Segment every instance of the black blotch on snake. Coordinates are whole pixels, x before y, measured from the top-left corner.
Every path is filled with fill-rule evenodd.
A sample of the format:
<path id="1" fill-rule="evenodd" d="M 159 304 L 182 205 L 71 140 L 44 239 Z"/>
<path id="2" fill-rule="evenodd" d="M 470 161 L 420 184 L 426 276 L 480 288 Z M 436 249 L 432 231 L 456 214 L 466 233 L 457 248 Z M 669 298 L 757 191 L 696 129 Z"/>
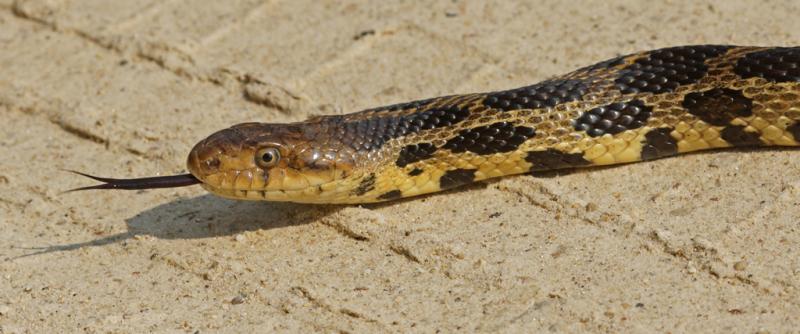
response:
<path id="1" fill-rule="evenodd" d="M 582 153 L 565 153 L 551 148 L 546 150 L 528 152 L 525 158 L 526 161 L 532 164 L 530 168 L 530 172 L 576 167 L 589 165 L 591 162 L 584 159 Z"/>
<path id="2" fill-rule="evenodd" d="M 682 103 L 683 107 L 689 112 L 709 124 L 717 126 L 726 126 L 734 119 L 738 117 L 747 117 L 752 115 L 752 101 L 744 96 L 741 91 L 724 88 L 715 88 L 707 91 L 690 93 L 686 95 Z"/>
<path id="3" fill-rule="evenodd" d="M 796 141 L 800 142 L 800 121 L 796 121 L 795 123 L 789 126 L 788 126 L 786 130 L 790 132 L 793 136 L 795 140 Z"/>
<path id="4" fill-rule="evenodd" d="M 658 128 L 652 130 L 645 134 L 645 141 L 642 148 L 641 155 L 641 160 L 650 160 L 663 157 L 671 156 L 677 154 L 677 143 L 673 137 L 669 134 L 675 129 L 671 128 Z"/>
<path id="5" fill-rule="evenodd" d="M 440 181 L 440 189 L 448 189 L 456 187 L 473 182 L 475 178 L 475 172 L 478 170 L 472 169 L 457 169 L 453 170 L 450 170 L 446 172 L 441 176 Z"/>
<path id="6" fill-rule="evenodd" d="M 362 179 L 358 187 L 353 190 L 352 194 L 356 196 L 361 196 L 375 189 L 376 175 L 373 173 Z"/>
<path id="7" fill-rule="evenodd" d="M 333 118 L 326 119 L 331 123 L 326 124 L 329 130 L 327 135 L 333 138 L 337 138 L 342 143 L 358 151 L 371 151 L 379 148 L 389 140 L 426 130 L 452 126 L 466 119 L 470 114 L 469 108 L 456 105 L 450 105 L 439 108 L 431 108 L 423 111 L 400 115 L 389 114 L 361 119 Z"/>
<path id="8" fill-rule="evenodd" d="M 485 126 L 477 127 L 460 131 L 457 135 L 447 141 L 443 147 L 454 153 L 470 152 L 481 155 L 508 152 L 514 151 L 524 142 L 535 135 L 535 131 L 533 128 L 524 126 L 515 126 L 511 123 L 507 122 L 498 122 Z"/>
<path id="9" fill-rule="evenodd" d="M 603 106 L 597 107 L 582 113 L 579 118 L 573 122 L 573 127 L 578 131 L 585 131 L 589 136 L 594 137 L 602 136 L 607 133 L 612 134 L 616 134 L 627 130 L 639 128 L 645 125 L 652 112 L 653 107 L 645 105 L 643 101 L 637 99 L 626 102 L 618 102 Z"/>
<path id="10" fill-rule="evenodd" d="M 552 108 L 560 104 L 581 100 L 590 90 L 592 74 L 599 70 L 606 70 L 624 63 L 625 56 L 620 56 L 584 67 L 567 74 L 565 78 L 547 80 L 533 85 L 502 91 L 488 93 L 483 102 L 484 106 L 504 111 L 527 109 Z"/>
<path id="11" fill-rule="evenodd" d="M 625 94 L 645 92 L 660 93 L 672 92 L 680 86 L 695 83 L 707 73 L 709 67 L 705 64 L 706 60 L 719 56 L 726 52 L 732 47 L 721 45 L 699 45 L 695 46 L 685 46 L 668 48 L 652 51 L 637 59 L 630 65 L 620 70 L 619 75 L 615 82 L 617 89 Z"/>
<path id="12" fill-rule="evenodd" d="M 408 172 L 409 177 L 410 176 L 415 176 L 419 175 L 423 173 L 423 170 L 419 168 L 415 168 Z"/>
<path id="13" fill-rule="evenodd" d="M 763 144 L 760 139 L 760 135 L 757 133 L 745 131 L 745 127 L 737 125 L 732 125 L 723 129 L 720 134 L 722 139 L 734 146 L 739 147 L 744 147 L 759 146 Z"/>
<path id="14" fill-rule="evenodd" d="M 382 194 L 377 197 L 377 199 L 384 200 L 392 200 L 397 199 L 402 197 L 402 192 L 399 190 L 393 190 Z"/>
<path id="15" fill-rule="evenodd" d="M 399 155 L 395 163 L 399 167 L 404 167 L 415 162 L 431 158 L 433 154 L 437 149 L 433 144 L 429 143 L 421 143 L 404 146 L 400 151 Z"/>
<path id="16" fill-rule="evenodd" d="M 745 79 L 754 77 L 763 78 L 772 82 L 800 82 L 800 48 L 796 47 L 776 47 L 750 53 L 743 56 L 737 61 L 733 69 L 736 74 Z"/>
<path id="17" fill-rule="evenodd" d="M 503 91 L 488 93 L 483 102 L 486 107 L 507 111 L 522 109 L 535 109 L 555 106 L 563 103 L 580 100 L 588 91 L 588 86 L 584 81 L 572 79 L 561 79 L 559 80 L 549 80 L 534 85 Z"/>

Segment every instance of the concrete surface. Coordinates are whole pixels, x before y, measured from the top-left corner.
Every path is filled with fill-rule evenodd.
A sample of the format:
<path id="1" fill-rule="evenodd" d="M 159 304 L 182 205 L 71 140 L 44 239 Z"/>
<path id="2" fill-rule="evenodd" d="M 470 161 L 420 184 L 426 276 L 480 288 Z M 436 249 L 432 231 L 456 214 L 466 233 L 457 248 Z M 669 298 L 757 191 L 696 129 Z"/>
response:
<path id="1" fill-rule="evenodd" d="M 800 5 L 795 1 L 384 1 L 40 0 L 22 1 L 0 0 L 0 297 L 0 333 L 83 332 L 447 332 L 715 332 L 776 333 L 797 332 L 800 321 L 800 175 L 798 150 L 729 151 L 692 155 L 630 165 L 566 173 L 511 177 L 433 196 L 365 207 L 233 202 L 207 195 L 199 187 L 135 192 L 60 192 L 92 182 L 60 170 L 74 169 L 107 176 L 128 177 L 179 173 L 193 143 L 222 127 L 245 121 L 283 122 L 445 94 L 504 89 L 528 84 L 624 53 L 681 44 L 800 45 Z"/>

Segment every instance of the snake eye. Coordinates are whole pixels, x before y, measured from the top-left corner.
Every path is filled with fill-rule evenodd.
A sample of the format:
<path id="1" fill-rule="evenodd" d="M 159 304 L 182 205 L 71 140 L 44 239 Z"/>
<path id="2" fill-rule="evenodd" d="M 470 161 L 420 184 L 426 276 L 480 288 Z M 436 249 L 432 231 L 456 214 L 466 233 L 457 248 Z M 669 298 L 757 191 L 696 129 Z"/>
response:
<path id="1" fill-rule="evenodd" d="M 263 148 L 257 151 L 255 159 L 257 165 L 263 168 L 268 168 L 273 166 L 277 164 L 280 159 L 280 153 L 278 149 L 273 147 L 266 147 L 268 148 Z"/>

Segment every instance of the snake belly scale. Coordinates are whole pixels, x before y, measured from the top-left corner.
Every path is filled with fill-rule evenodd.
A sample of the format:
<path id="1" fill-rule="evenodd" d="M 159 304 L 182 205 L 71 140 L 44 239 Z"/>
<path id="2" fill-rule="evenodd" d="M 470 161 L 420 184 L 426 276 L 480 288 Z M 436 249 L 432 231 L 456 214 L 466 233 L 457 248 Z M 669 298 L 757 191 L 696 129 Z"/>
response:
<path id="1" fill-rule="evenodd" d="M 718 148 L 752 146 L 800 146 L 800 47 L 751 47 L 720 45 L 693 45 L 653 50 L 614 58 L 530 86 L 504 91 L 447 96 L 376 108 L 345 115 L 321 116 L 291 124 L 243 123 L 220 131 L 199 142 L 188 155 L 188 170 L 206 190 L 227 198 L 316 203 L 363 203 L 385 201 L 439 191 L 486 179 L 535 171 L 626 163 L 660 158 L 688 152 Z"/>

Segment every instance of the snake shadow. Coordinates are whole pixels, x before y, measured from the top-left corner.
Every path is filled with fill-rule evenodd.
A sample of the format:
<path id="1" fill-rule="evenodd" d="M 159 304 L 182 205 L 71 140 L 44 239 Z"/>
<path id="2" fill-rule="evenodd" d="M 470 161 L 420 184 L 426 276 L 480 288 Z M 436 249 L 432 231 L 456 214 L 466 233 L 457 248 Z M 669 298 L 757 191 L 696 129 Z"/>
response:
<path id="1" fill-rule="evenodd" d="M 245 231 L 266 230 L 306 224 L 322 218 L 339 210 L 342 206 L 328 205 L 317 205 L 275 202 L 259 202 L 230 200 L 207 194 L 196 197 L 182 199 L 156 206 L 127 219 L 128 232 L 137 235 L 148 235 L 163 239 L 195 239 L 234 235 Z"/>
<path id="2" fill-rule="evenodd" d="M 344 206 L 299 204 L 294 203 L 237 201 L 206 194 L 196 197 L 180 199 L 155 206 L 125 220 L 127 231 L 85 242 L 41 247 L 19 247 L 33 252 L 5 259 L 9 260 L 55 252 L 69 251 L 87 247 L 103 246 L 123 242 L 136 236 L 147 235 L 162 239 L 200 239 L 234 235 L 245 231 L 266 230 L 291 226 L 309 224 L 339 210 Z"/>

